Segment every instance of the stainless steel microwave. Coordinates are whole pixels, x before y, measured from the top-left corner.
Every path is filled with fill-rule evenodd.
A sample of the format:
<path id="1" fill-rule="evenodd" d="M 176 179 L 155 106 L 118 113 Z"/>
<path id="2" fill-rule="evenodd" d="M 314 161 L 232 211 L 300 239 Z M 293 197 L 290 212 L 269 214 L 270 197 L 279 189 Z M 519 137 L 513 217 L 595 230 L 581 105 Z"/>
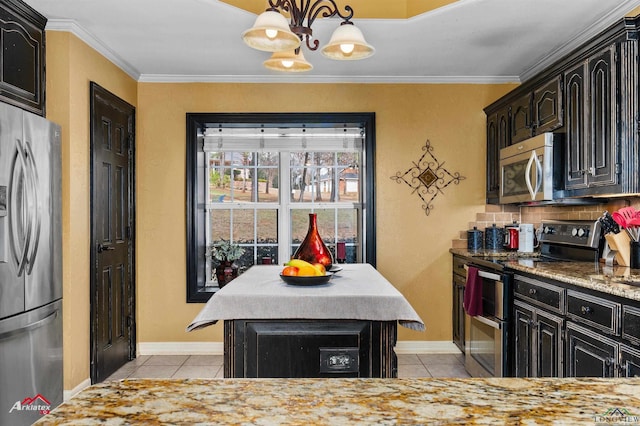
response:
<path id="1" fill-rule="evenodd" d="M 500 150 L 500 204 L 517 203 L 522 203 L 554 200 L 554 158 L 561 146 L 554 147 L 554 144 L 561 144 L 560 135 L 552 133 L 544 133 L 504 148 Z M 555 166 L 560 167 L 561 163 Z"/>

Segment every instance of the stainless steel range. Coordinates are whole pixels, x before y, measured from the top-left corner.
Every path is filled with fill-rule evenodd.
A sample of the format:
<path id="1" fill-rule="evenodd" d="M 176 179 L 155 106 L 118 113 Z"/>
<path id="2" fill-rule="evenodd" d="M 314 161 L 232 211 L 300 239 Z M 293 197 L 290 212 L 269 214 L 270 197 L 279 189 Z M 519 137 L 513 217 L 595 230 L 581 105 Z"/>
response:
<path id="1" fill-rule="evenodd" d="M 556 260 L 563 261 L 589 261 L 598 262 L 604 244 L 601 229 L 601 225 L 599 221 L 542 221 L 541 230 L 539 237 L 540 245 L 540 253 L 542 261 Z"/>
<path id="2" fill-rule="evenodd" d="M 466 315 L 465 369 L 474 377 L 503 377 L 512 375 L 512 368 L 508 354 L 509 348 L 513 347 L 511 326 L 513 307 L 513 274 L 505 269 L 505 262 L 514 260 L 513 256 L 508 258 L 497 255 L 495 257 L 475 258 L 467 265 L 471 268 L 477 268 L 479 277 L 482 281 L 482 314 L 474 316 Z M 537 233 L 539 242 L 539 255 L 517 258 L 519 262 L 533 266 L 536 262 L 573 261 L 598 262 L 602 251 L 603 243 L 600 221 L 572 221 L 544 220 Z"/>

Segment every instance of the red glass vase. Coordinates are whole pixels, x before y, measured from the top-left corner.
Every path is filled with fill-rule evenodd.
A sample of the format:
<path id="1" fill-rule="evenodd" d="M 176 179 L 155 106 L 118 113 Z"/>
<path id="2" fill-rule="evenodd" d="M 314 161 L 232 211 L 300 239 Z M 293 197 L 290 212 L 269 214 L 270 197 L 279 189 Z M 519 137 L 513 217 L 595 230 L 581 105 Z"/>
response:
<path id="1" fill-rule="evenodd" d="M 328 271 L 331 267 L 333 262 L 332 254 L 322 240 L 319 234 L 317 224 L 317 214 L 313 213 L 309 213 L 309 226 L 307 234 L 303 241 L 294 254 L 292 258 L 304 260 L 310 263 L 322 263 Z"/>

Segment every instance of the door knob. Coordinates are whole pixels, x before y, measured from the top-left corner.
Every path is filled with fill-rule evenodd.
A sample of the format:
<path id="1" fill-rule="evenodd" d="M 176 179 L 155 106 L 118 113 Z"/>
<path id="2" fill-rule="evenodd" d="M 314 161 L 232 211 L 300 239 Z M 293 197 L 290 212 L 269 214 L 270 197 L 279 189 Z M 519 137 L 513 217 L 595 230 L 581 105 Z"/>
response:
<path id="1" fill-rule="evenodd" d="M 102 244 L 98 244 L 97 250 L 99 254 L 100 253 L 104 251 L 111 251 L 116 249 L 112 246 L 104 245 Z"/>

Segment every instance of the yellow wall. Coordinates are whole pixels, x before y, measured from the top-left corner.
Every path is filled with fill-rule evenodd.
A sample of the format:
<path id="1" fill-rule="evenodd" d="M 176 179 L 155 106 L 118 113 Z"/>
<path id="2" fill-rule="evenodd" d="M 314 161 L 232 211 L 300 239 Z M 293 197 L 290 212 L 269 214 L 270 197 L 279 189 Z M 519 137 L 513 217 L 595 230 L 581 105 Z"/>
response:
<path id="1" fill-rule="evenodd" d="M 136 107 L 137 229 L 137 342 L 222 341 L 221 324 L 190 333 L 184 331 L 203 305 L 186 303 L 185 262 L 185 113 L 193 112 L 376 112 L 376 173 L 378 270 L 404 294 L 426 323 L 428 331 L 420 333 L 399 327 L 399 340 L 451 341 L 450 244 L 484 206 L 485 118 L 482 108 L 512 89 L 513 85 L 218 84 L 181 84 L 137 83 L 74 36 L 68 33 L 48 31 L 47 36 L 47 117 L 63 126 L 63 149 L 64 364 L 65 368 L 65 389 L 71 390 L 89 377 L 89 278 L 90 228 L 89 81 L 93 80 Z M 451 172 L 458 172 L 467 179 L 445 189 L 434 201 L 432 214 L 425 216 L 421 199 L 405 185 L 394 182 L 390 177 L 409 168 L 423 153 L 422 149 L 427 139 L 431 141 L 436 158 Z"/>
<path id="2" fill-rule="evenodd" d="M 62 131 L 63 264 L 64 377 L 64 388 L 68 391 L 90 377 L 89 323 L 90 207 L 90 179 L 89 124 L 90 110 L 89 83 L 93 80 L 133 105 L 137 102 L 137 82 L 70 33 L 47 31 L 47 118 L 61 125 Z"/>
<path id="3" fill-rule="evenodd" d="M 185 327 L 196 315 L 203 305 L 185 303 L 185 113 L 190 112 L 323 112 L 376 112 L 376 140 L 377 254 L 379 271 L 403 293 L 426 323 L 427 333 L 419 333 L 400 328 L 399 340 L 449 341 L 451 337 L 450 243 L 484 205 L 485 165 L 485 117 L 483 108 L 511 89 L 512 85 L 453 85 L 295 84 L 175 84 L 141 83 L 138 88 L 137 197 L 138 338 L 140 342 L 184 341 L 223 341 L 221 324 L 197 332 L 185 333 Z M 409 168 L 423 153 L 422 148 L 428 138 L 432 142 L 436 158 L 450 171 L 466 177 L 460 184 L 448 187 L 434 200 L 432 213 L 426 217 L 419 198 L 408 186 L 394 182 L 390 177 Z"/>

